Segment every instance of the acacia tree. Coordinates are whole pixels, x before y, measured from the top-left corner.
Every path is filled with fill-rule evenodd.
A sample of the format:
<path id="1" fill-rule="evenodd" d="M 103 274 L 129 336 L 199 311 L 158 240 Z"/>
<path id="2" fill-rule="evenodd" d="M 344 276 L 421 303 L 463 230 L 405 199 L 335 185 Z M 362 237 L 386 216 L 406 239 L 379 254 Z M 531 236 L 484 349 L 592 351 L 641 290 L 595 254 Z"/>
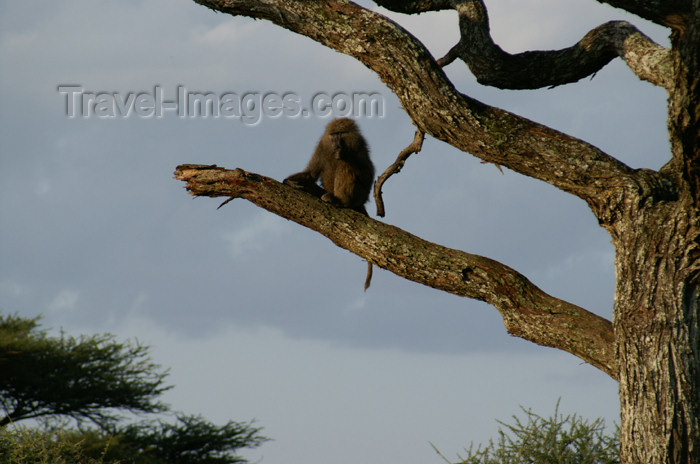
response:
<path id="1" fill-rule="evenodd" d="M 120 413 L 149 414 L 169 412 L 169 407 L 156 399 L 171 387 L 164 384 L 168 372 L 149 359 L 149 347 L 131 342 L 117 343 L 112 335 L 82 336 L 77 338 L 61 333 L 60 337 L 48 336 L 47 331 L 38 329 L 38 318 L 30 319 L 0 314 L 0 464 L 36 462 L 186 464 L 230 464 L 248 462 L 237 454 L 241 448 L 254 448 L 269 440 L 251 423 L 231 421 L 222 426 L 214 425 L 200 416 L 177 413 L 175 422 L 144 420 L 128 423 Z M 40 419 L 40 426 L 18 429 L 12 426 L 27 419 Z M 77 429 L 70 428 L 71 418 L 79 425 Z M 89 427 L 90 421 L 98 427 Z"/>
<path id="2" fill-rule="evenodd" d="M 543 292 L 518 272 L 494 260 L 427 242 L 400 229 L 350 211 L 334 207 L 266 177 L 244 171 L 194 165 L 178 166 L 176 173 L 193 195 L 242 197 L 274 213 L 317 231 L 341 246 L 402 277 L 441 290 L 490 303 L 502 314 L 507 332 L 530 341 L 570 352 L 618 380 L 621 408 L 621 463 L 700 463 L 700 0 L 598 0 L 669 28 L 671 48 L 661 47 L 628 22 L 614 21 L 596 27 L 570 48 L 552 51 L 531 51 L 514 55 L 506 53 L 491 39 L 486 8 L 483 0 L 376 0 L 377 4 L 393 11 L 409 14 L 452 9 L 458 13 L 461 39 L 445 56 L 436 60 L 414 36 L 382 15 L 345 1 L 313 1 L 195 0 L 205 6 L 226 13 L 263 19 L 358 59 L 381 78 L 396 95 L 417 128 L 416 139 L 378 180 L 374 194 L 382 213 L 381 186 L 386 177 L 399 170 L 409 153 L 419 150 L 425 133 L 469 154 L 545 182 L 584 200 L 611 237 L 615 250 L 616 285 L 613 322 Z M 665 89 L 668 94 L 668 128 L 671 145 L 669 161 L 658 171 L 632 168 L 590 144 L 504 110 L 488 106 L 456 90 L 441 68 L 460 58 L 482 84 L 504 89 L 531 89 L 563 85 L 593 74 L 615 58 L 621 58 L 637 76 Z"/>

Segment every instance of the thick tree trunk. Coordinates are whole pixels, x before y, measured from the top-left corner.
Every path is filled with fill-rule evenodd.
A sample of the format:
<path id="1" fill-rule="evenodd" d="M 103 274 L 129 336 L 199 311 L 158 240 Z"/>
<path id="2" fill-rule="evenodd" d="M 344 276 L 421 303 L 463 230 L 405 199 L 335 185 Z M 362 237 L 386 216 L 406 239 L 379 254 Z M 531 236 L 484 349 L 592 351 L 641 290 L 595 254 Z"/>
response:
<path id="1" fill-rule="evenodd" d="M 671 187 L 662 195 L 652 192 L 626 204 L 625 213 L 612 233 L 616 249 L 617 290 L 614 327 L 618 354 L 621 409 L 621 459 L 623 463 L 653 463 L 700 464 L 700 1 L 694 0 L 688 25 L 673 34 L 674 86 L 669 93 L 669 128 L 673 159 L 661 170 Z"/>
<path id="2" fill-rule="evenodd" d="M 698 216 L 675 202 L 652 207 L 650 211 L 637 211 L 636 216 L 615 240 L 617 281 L 614 328 L 618 353 L 621 411 L 621 458 L 623 463 L 700 463 L 700 433 L 698 429 L 700 414 L 700 301 L 697 264 Z"/>

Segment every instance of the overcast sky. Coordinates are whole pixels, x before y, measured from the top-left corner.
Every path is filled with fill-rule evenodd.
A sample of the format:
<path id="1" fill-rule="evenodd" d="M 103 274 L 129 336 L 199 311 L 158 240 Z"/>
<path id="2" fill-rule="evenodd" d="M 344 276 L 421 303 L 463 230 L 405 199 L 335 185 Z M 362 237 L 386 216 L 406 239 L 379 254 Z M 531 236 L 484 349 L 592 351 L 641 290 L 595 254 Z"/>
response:
<path id="1" fill-rule="evenodd" d="M 441 463 L 429 442 L 451 459 L 470 444 L 496 436 L 496 419 L 507 420 L 523 405 L 547 416 L 561 396 L 561 411 L 614 422 L 618 416 L 617 383 L 576 357 L 508 336 L 495 308 L 417 285 L 376 268 L 370 290 L 362 292 L 366 262 L 317 234 L 238 199 L 217 211 L 220 199 L 192 199 L 172 174 L 177 164 L 196 163 L 245 168 L 280 180 L 304 167 L 328 118 L 284 115 L 246 122 L 228 117 L 181 117 L 169 110 L 159 117 L 132 112 L 110 118 L 78 111 L 68 118 L 66 87 L 93 94 L 109 92 L 125 104 L 140 93 L 173 100 L 180 90 L 232 94 L 294 93 L 305 103 L 318 93 L 377 93 L 384 99 L 383 116 L 358 118 L 380 173 L 413 138 L 414 128 L 397 100 L 373 73 L 351 58 L 268 23 L 215 13 L 188 0 L 140 0 L 105 2 L 0 2 L 0 264 L 0 311 L 31 317 L 42 314 L 44 327 L 75 334 L 108 332 L 153 346 L 152 359 L 171 369 L 170 381 L 176 387 L 164 397 L 175 410 L 201 414 L 215 422 L 255 419 L 273 441 L 244 454 L 256 462 L 309 464 L 374 462 Z M 544 290 L 610 319 L 614 285 L 613 250 L 608 236 L 581 200 L 508 170 L 502 172 L 429 137 L 421 153 L 410 158 L 402 172 L 384 185 L 385 220 L 430 241 L 499 260 L 523 273 Z M 618 59 L 588 80 L 543 91 L 501 91 L 480 86 L 460 61 L 445 69 L 459 90 L 490 105 L 505 108 L 588 141 L 633 167 L 658 168 L 669 158 L 664 91 L 639 80 Z M 591 0 L 487 0 L 494 38 L 507 52 L 568 47 L 595 26 L 612 19 L 628 19 L 664 45 L 667 31 Z M 440 58 L 458 39 L 456 12 L 410 16 L 390 14 Z"/>

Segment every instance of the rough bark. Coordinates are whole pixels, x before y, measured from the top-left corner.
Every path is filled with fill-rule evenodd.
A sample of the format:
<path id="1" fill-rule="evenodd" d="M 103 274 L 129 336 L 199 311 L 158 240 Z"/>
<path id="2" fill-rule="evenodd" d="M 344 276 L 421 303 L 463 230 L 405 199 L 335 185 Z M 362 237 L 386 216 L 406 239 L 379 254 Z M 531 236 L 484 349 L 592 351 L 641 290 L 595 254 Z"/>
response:
<path id="1" fill-rule="evenodd" d="M 273 179 L 239 169 L 229 170 L 214 166 L 182 165 L 175 170 L 175 178 L 187 182 L 187 190 L 197 196 L 244 198 L 269 211 L 323 234 L 339 246 L 366 258 L 372 263 L 405 278 L 446 292 L 487 302 L 499 310 L 509 333 L 541 345 L 562 349 L 577 356 L 614 377 L 617 371 L 611 322 L 572 304 L 548 295 L 515 270 L 488 258 L 445 247 L 426 241 L 399 228 L 370 218 L 349 209 L 337 208 L 309 194 L 277 182 Z"/>
<path id="2" fill-rule="evenodd" d="M 621 409 L 621 439 L 623 462 L 638 463 L 700 463 L 700 370 L 698 360 L 700 356 L 700 296 L 698 251 L 700 224 L 697 211 L 692 213 L 686 200 L 651 205 L 632 203 L 619 224 L 619 234 L 614 239 L 616 259 L 615 335 L 618 353 Z"/>
<path id="3" fill-rule="evenodd" d="M 502 314 L 508 331 L 533 342 L 569 351 L 620 380 L 622 463 L 671 463 L 696 464 L 700 458 L 700 0 L 615 0 L 603 1 L 673 29 L 671 50 L 664 50 L 627 23 L 606 23 L 588 34 L 576 45 L 566 50 L 505 54 L 490 38 L 485 7 L 480 0 L 453 1 L 421 0 L 402 2 L 386 0 L 376 2 L 395 11 L 414 13 L 452 8 L 460 15 L 461 41 L 439 64 L 411 34 L 387 18 L 347 2 L 300 1 L 196 0 L 219 11 L 265 19 L 358 59 L 376 73 L 397 96 L 418 130 L 484 160 L 549 183 L 586 201 L 602 226 L 610 233 L 616 250 L 616 286 L 613 336 L 606 320 L 543 293 L 516 271 L 492 260 L 428 243 L 399 229 L 348 211 L 332 207 L 256 174 L 187 165 L 177 169 L 194 194 L 239 196 L 324 234 L 338 244 L 399 275 L 438 289 L 492 303 Z M 490 107 L 456 91 L 440 67 L 458 57 L 464 60 L 485 84 L 512 88 L 541 87 L 574 81 L 599 69 L 617 55 L 639 76 L 665 88 L 669 94 L 670 161 L 659 172 L 633 169 L 589 144 L 503 110 Z"/>

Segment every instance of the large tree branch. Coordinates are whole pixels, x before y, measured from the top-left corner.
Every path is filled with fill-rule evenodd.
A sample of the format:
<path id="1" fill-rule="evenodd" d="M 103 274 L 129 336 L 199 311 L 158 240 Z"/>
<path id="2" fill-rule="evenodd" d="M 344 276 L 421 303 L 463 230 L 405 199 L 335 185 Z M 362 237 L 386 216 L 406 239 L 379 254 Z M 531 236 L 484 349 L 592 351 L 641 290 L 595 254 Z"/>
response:
<path id="1" fill-rule="evenodd" d="M 458 92 L 430 54 L 418 40 L 394 22 L 379 14 L 346 2 L 274 0 L 263 2 L 251 0 L 196 0 L 197 2 L 222 12 L 265 19 L 358 59 L 377 74 L 395 93 L 418 129 L 463 151 L 468 152 L 488 162 L 504 166 L 523 174 L 540 179 L 586 200 L 603 224 L 611 216 L 608 212 L 621 190 L 638 190 L 637 172 L 593 146 L 575 138 L 501 109 L 491 107 Z"/>
<path id="2" fill-rule="evenodd" d="M 638 77 L 670 90 L 672 86 L 673 69 L 670 51 L 654 42 L 631 24 L 620 21 L 609 22 L 594 29 L 587 34 L 575 45 L 565 49 L 549 51 L 530 51 L 513 55 L 507 53 L 494 43 L 491 36 L 487 10 L 483 0 L 400 2 L 388 0 L 377 0 L 377 4 L 396 12 L 411 13 L 454 8 L 458 11 L 461 39 L 438 63 L 443 67 L 458 58 L 464 61 L 481 84 L 504 89 L 534 89 L 568 84 L 594 74 L 616 57 L 621 57 Z"/>
<path id="3" fill-rule="evenodd" d="M 670 90 L 673 85 L 673 65 L 670 50 L 660 46 L 629 23 L 620 21 L 608 22 L 590 31 L 576 44 L 566 49 L 550 51 L 530 51 L 513 55 L 505 52 L 492 41 L 487 11 L 483 0 L 470 0 L 457 4 L 461 37 L 459 42 L 438 63 L 445 66 L 458 57 L 465 62 L 480 83 L 504 89 L 533 89 L 568 84 L 594 74 L 616 57 L 621 57 L 638 77 Z"/>
<path id="4" fill-rule="evenodd" d="M 691 0 L 596 0 L 600 3 L 605 3 L 624 10 L 656 23 L 681 31 L 685 28 L 691 9 Z M 409 14 L 452 9 L 463 0 L 374 0 L 377 4 L 392 11 Z"/>
<path id="5" fill-rule="evenodd" d="M 447 292 L 487 302 L 499 310 L 509 333 L 541 345 L 562 349 L 577 356 L 616 379 L 617 372 L 612 325 L 605 319 L 574 305 L 548 295 L 516 271 L 494 260 L 441 246 L 424 240 L 397 227 L 374 220 L 352 210 L 335 207 L 309 194 L 282 184 L 273 179 L 239 169 L 228 170 L 214 166 L 182 165 L 175 170 L 175 178 L 187 182 L 187 188 L 194 196 L 227 197 L 241 197 L 273 213 L 316 231 L 329 238 L 337 245 L 367 259 L 374 264 L 407 279 Z"/>

